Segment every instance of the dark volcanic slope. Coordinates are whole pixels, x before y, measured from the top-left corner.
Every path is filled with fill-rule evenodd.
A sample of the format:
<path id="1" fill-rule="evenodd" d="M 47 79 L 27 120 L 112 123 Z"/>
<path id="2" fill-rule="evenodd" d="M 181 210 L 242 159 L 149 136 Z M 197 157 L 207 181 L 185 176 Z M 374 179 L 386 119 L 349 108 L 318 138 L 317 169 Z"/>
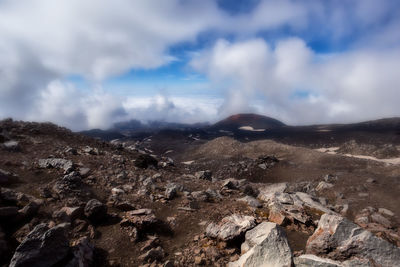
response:
<path id="1" fill-rule="evenodd" d="M 311 235 L 318 235 L 317 227 L 324 213 L 347 217 L 385 241 L 378 246 L 367 242 L 358 243 L 357 248 L 391 256 L 387 248 L 400 255 L 399 209 L 397 197 L 400 186 L 398 165 L 387 165 L 380 162 L 326 154 L 309 149 L 285 145 L 269 140 L 241 142 L 227 136 L 207 141 L 201 136 L 212 137 L 208 132 L 161 131 L 140 141 L 117 141 L 112 144 L 76 134 L 52 124 L 7 121 L 0 121 L 0 266 L 7 265 L 12 261 L 19 263 L 11 266 L 29 266 L 22 264 L 25 258 L 39 266 L 206 266 L 224 266 L 240 257 L 245 231 L 264 222 L 274 222 L 276 227 L 287 233 L 289 245 L 296 255 L 319 252 L 306 245 Z M 358 251 L 352 248 L 350 257 L 346 251 L 327 254 L 324 245 L 329 245 L 329 251 L 337 249 L 334 245 L 322 243 L 313 248 L 322 250 L 322 257 L 343 261 L 352 256 L 358 257 Z M 268 244 L 265 251 L 280 245 Z M 393 262 L 382 266 L 397 266 Z M 337 229 L 333 224 L 329 229 Z M 373 259 L 383 260 L 381 256 Z"/>

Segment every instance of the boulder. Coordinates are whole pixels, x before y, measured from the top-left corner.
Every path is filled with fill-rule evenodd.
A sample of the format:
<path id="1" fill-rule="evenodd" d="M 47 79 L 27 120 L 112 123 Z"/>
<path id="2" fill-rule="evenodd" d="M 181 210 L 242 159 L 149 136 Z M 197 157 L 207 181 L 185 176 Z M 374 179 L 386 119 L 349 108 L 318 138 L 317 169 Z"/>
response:
<path id="1" fill-rule="evenodd" d="M 57 180 L 52 189 L 55 193 L 61 197 L 66 197 L 72 195 L 70 194 L 76 195 L 80 195 L 82 192 L 82 180 L 78 172 L 72 171 L 58 180 Z"/>
<path id="2" fill-rule="evenodd" d="M 237 179 L 229 178 L 227 179 L 225 179 L 222 183 L 222 188 L 232 189 L 233 190 L 238 189 L 239 183 Z"/>
<path id="3" fill-rule="evenodd" d="M 100 154 L 98 149 L 97 148 L 89 147 L 91 146 L 87 146 L 83 148 L 82 151 L 87 154 L 90 155 L 98 155 Z"/>
<path id="4" fill-rule="evenodd" d="M 230 216 L 223 218 L 219 224 L 212 223 L 207 226 L 205 233 L 208 236 L 212 238 L 217 238 L 223 241 L 228 241 L 236 239 L 243 235 L 246 231 L 252 228 L 256 225 L 254 217 L 234 214 Z"/>
<path id="5" fill-rule="evenodd" d="M 58 210 L 53 213 L 53 218 L 57 219 L 61 221 L 67 222 L 71 222 L 80 217 L 83 213 L 83 209 L 80 207 L 62 207 L 62 208 Z"/>
<path id="6" fill-rule="evenodd" d="M 292 267 L 292 252 L 289 246 L 286 235 L 283 229 L 275 223 L 268 222 L 264 222 L 246 233 L 244 242 L 241 247 L 242 252 L 242 256 L 236 261 L 228 264 L 229 267 L 243 267 L 247 266 L 260 267 L 275 267 L 282 266 Z"/>
<path id="7" fill-rule="evenodd" d="M 85 216 L 91 221 L 94 222 L 98 222 L 96 223 L 103 221 L 107 216 L 107 206 L 96 199 L 91 199 L 93 200 L 89 200 L 85 206 L 84 211 Z"/>
<path id="8" fill-rule="evenodd" d="M 153 248 L 149 250 L 144 254 L 140 256 L 139 255 L 139 259 L 145 262 L 150 261 L 150 262 L 157 261 L 161 261 L 164 257 L 165 254 L 163 249 L 160 246 L 156 248 Z"/>
<path id="9" fill-rule="evenodd" d="M 191 196 L 195 201 L 202 202 L 206 202 L 210 200 L 210 195 L 205 191 L 193 191 L 195 192 L 191 192 Z"/>
<path id="10" fill-rule="evenodd" d="M 311 195 L 301 192 L 296 192 L 295 195 L 294 202 L 299 206 L 305 206 L 311 209 L 317 210 L 321 213 L 335 214 L 335 212 L 331 210 L 322 204 L 321 203 L 323 199 L 312 197 Z"/>
<path id="11" fill-rule="evenodd" d="M 310 254 L 305 254 L 298 257 L 296 257 L 293 259 L 295 267 L 375 267 L 375 265 L 372 265 L 368 260 L 355 258 L 351 260 L 348 260 L 343 262 L 335 261 L 330 259 L 318 257 L 318 256 Z"/>
<path id="12" fill-rule="evenodd" d="M 178 186 L 175 184 L 171 183 L 166 186 L 165 193 L 165 198 L 169 200 L 170 200 L 176 197 L 177 195 L 178 190 Z"/>
<path id="13" fill-rule="evenodd" d="M 40 168 L 51 168 L 62 169 L 67 173 L 71 172 L 74 168 L 74 165 L 72 161 L 70 160 L 59 158 L 49 158 L 47 159 L 39 159 L 38 163 Z"/>
<path id="14" fill-rule="evenodd" d="M 32 267 L 51 266 L 55 265 L 65 259 L 70 251 L 69 242 L 65 235 L 65 225 L 59 225 L 49 229 L 46 224 L 39 224 L 32 230 L 17 248 L 12 258 L 9 267 L 29 266 Z"/>
<path id="15" fill-rule="evenodd" d="M 44 202 L 43 201 L 33 196 L 26 194 L 7 188 L 1 188 L 0 186 L 0 199 L 4 200 L 4 201 L 12 203 L 19 206 L 24 206 L 30 203 L 30 202 L 34 202 L 40 205 Z"/>
<path id="16" fill-rule="evenodd" d="M 133 226 L 136 228 L 140 231 L 145 231 L 155 225 L 158 221 L 156 217 L 153 213 L 151 209 L 140 209 L 138 210 L 126 211 L 120 224 L 123 227 L 129 226 Z"/>
<path id="17" fill-rule="evenodd" d="M 309 254 L 305 254 L 294 258 L 294 265 L 297 267 L 341 267 L 343 266 L 341 262 L 335 261 L 328 259 Z"/>
<path id="18" fill-rule="evenodd" d="M 72 251 L 73 257 L 66 266 L 67 267 L 87 267 L 92 266 L 94 251 L 94 245 L 90 242 L 88 237 L 83 237 L 72 243 Z"/>
<path id="19" fill-rule="evenodd" d="M 267 202 L 277 193 L 281 193 L 285 192 L 288 186 L 287 183 L 276 183 L 274 184 L 269 185 L 262 187 L 264 188 L 260 188 L 260 191 L 258 195 L 258 198 L 262 200 Z"/>
<path id="20" fill-rule="evenodd" d="M 245 196 L 245 197 L 237 199 L 237 201 L 243 202 L 247 204 L 249 206 L 254 208 L 258 208 L 262 207 L 262 204 L 255 198 L 251 196 Z"/>
<path id="21" fill-rule="evenodd" d="M 325 256 L 335 260 L 344 260 L 351 259 L 354 257 L 366 260 L 371 260 L 371 262 L 380 266 L 396 266 L 400 261 L 400 248 L 399 248 L 384 240 L 375 236 L 370 232 L 361 228 L 343 217 L 333 214 L 325 214 L 322 215 L 317 228 L 313 235 L 308 239 L 306 249 L 308 253 Z"/>
<path id="22" fill-rule="evenodd" d="M 12 140 L 6 142 L 2 145 L 5 150 L 10 151 L 16 152 L 21 150 L 21 148 L 18 141 Z"/>
<path id="23" fill-rule="evenodd" d="M 204 171 L 199 171 L 195 173 L 195 176 L 196 178 L 210 181 L 212 180 L 212 172 L 210 170 L 206 170 Z"/>
<path id="24" fill-rule="evenodd" d="M 392 211 L 385 208 L 380 208 L 378 209 L 379 213 L 383 214 L 383 215 L 391 217 L 395 215 L 394 214 Z"/>
<path id="25" fill-rule="evenodd" d="M 316 189 L 317 191 L 321 191 L 332 188 L 334 185 L 332 183 L 324 182 L 326 181 L 322 181 L 317 185 Z"/>

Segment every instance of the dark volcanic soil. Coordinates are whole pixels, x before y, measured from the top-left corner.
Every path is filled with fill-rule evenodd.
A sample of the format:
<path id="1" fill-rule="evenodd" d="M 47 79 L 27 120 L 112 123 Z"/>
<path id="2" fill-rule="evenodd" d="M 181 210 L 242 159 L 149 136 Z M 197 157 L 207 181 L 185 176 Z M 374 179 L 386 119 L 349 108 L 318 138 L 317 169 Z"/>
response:
<path id="1" fill-rule="evenodd" d="M 11 189 L 34 197 L 41 203 L 38 211 L 34 214 L 12 222 L 10 218 L 4 217 L 0 223 L 8 248 L 1 255 L 0 265 L 7 265 L 20 242 L 38 223 L 56 224 L 64 222 L 53 214 L 63 207 L 84 207 L 89 199 L 97 199 L 108 206 L 108 218 L 94 223 L 84 216 L 72 220 L 68 233 L 70 244 L 87 235 L 95 246 L 93 266 L 136 266 L 153 262 L 161 265 L 169 260 L 177 266 L 193 266 L 197 264 L 209 266 L 223 266 L 239 257 L 242 238 L 233 242 L 224 242 L 207 237 L 204 233 L 208 224 L 233 214 L 251 215 L 259 222 L 267 220 L 269 215 L 268 205 L 255 208 L 237 200 L 247 195 L 256 195 L 243 185 L 232 188 L 223 185 L 226 179 L 246 180 L 242 183 L 256 191 L 271 183 L 288 183 L 288 188 L 294 192 L 304 190 L 298 188 L 311 187 L 316 197 L 326 198 L 326 205 L 334 210 L 336 206 L 348 205 L 348 211 L 341 213 L 353 221 L 365 207 L 384 208 L 393 212 L 390 231 L 398 233 L 400 210 L 398 194 L 400 187 L 400 165 L 388 164 L 376 161 L 329 154 L 316 151 L 311 147 L 321 147 L 322 140 L 333 140 L 327 137 L 315 139 L 316 143 L 312 143 L 312 136 L 304 142 L 306 136 L 300 133 L 297 142 L 294 136 L 280 138 L 287 143 L 300 143 L 302 147 L 289 145 L 270 140 L 260 140 L 241 142 L 229 137 L 222 137 L 211 140 L 202 138 L 201 133 L 170 132 L 164 131 L 143 140 L 108 143 L 82 136 L 51 124 L 26 123 L 7 120 L 0 123 L 0 133 L 4 142 L 14 140 L 18 142 L 18 147 L 14 149 L 0 148 L 0 169 L 18 175 L 17 181 L 1 184 L 2 188 Z M 54 191 L 54 185 L 70 172 L 59 168 L 43 168 L 39 166 L 39 159 L 58 158 L 72 161 L 74 170 L 81 180 L 77 191 L 59 192 Z M 126 210 L 135 210 L 144 208 L 151 209 L 158 222 L 143 231 L 139 228 L 137 239 L 132 228 L 124 227 L 120 223 L 126 216 Z M 316 226 L 300 226 L 294 223 L 284 224 L 292 250 L 300 254 L 304 253 L 306 243 Z M 146 253 L 145 246 L 154 235 L 158 238 L 157 245 L 165 252 L 161 259 L 144 261 L 140 256 Z M 158 160 L 158 165 L 138 168 L 135 160 L 144 153 L 151 155 Z M 349 138 L 360 140 L 353 136 L 342 137 L 335 131 L 334 140 L 324 147 L 345 145 Z M 315 190 L 329 173 L 335 178 L 331 188 Z M 172 182 L 179 186 L 175 197 L 166 197 L 166 189 Z M 205 170 L 212 171 L 212 180 L 199 179 L 196 173 Z M 400 244 L 396 237 L 390 239 L 381 231 L 374 231 L 396 245 Z M 0 208 L 11 205 L 5 199 L 1 199 Z M 379 143 L 389 139 L 380 139 L 372 145 L 379 148 Z M 129 208 L 121 208 L 121 202 L 129 203 Z M 209 189 L 217 195 L 203 193 Z M 24 204 L 14 203 L 20 210 Z M 239 140 L 246 141 L 242 132 Z M 364 132 L 362 140 L 369 140 Z M 28 230 L 20 230 L 25 224 Z"/>

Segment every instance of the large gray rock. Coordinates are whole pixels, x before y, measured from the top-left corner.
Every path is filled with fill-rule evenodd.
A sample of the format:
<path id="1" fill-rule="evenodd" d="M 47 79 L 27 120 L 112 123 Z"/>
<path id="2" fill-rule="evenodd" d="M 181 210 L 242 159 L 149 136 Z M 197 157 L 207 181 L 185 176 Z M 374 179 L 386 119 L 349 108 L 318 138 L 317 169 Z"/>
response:
<path id="1" fill-rule="evenodd" d="M 297 267 L 341 267 L 344 265 L 340 262 L 331 260 L 331 259 L 322 258 L 315 255 L 307 254 L 294 258 L 294 265 Z"/>
<path id="2" fill-rule="evenodd" d="M 242 256 L 236 261 L 228 264 L 229 267 L 282 267 L 286 266 L 288 267 L 292 266 L 292 252 L 289 246 L 286 235 L 283 229 L 275 223 L 268 222 L 264 222 L 246 233 L 245 237 L 245 241 L 242 245 Z"/>
<path id="3" fill-rule="evenodd" d="M 58 263 L 67 257 L 70 249 L 69 246 L 69 242 L 65 235 L 65 226 L 61 224 L 50 229 L 44 224 L 39 224 L 32 230 L 17 248 L 12 258 L 9 267 L 35 267 L 52 266 Z"/>
<path id="4" fill-rule="evenodd" d="M 207 226 L 206 231 L 206 235 L 213 238 L 217 238 L 221 240 L 226 241 L 232 240 L 238 238 L 248 230 L 252 228 L 256 225 L 255 218 L 250 216 L 237 215 L 235 214 L 230 216 L 223 218 L 219 224 L 212 223 Z"/>
<path id="5" fill-rule="evenodd" d="M 318 257 L 318 256 L 310 254 L 306 254 L 300 256 L 293 259 L 295 267 L 371 267 L 376 266 L 371 264 L 368 260 L 355 258 L 354 259 L 342 262 L 336 261 L 330 259 Z"/>
<path id="6" fill-rule="evenodd" d="M 62 169 L 67 173 L 73 170 L 74 168 L 73 162 L 69 160 L 60 158 L 50 158 L 46 159 L 39 159 L 38 163 L 40 168 L 51 168 Z"/>
<path id="7" fill-rule="evenodd" d="M 380 266 L 399 266 L 400 262 L 400 248 L 399 248 L 384 240 L 375 236 L 370 232 L 363 229 L 346 219 L 340 216 L 332 214 L 326 214 L 322 215 L 317 228 L 313 235 L 309 239 L 307 243 L 306 249 L 308 253 L 324 256 L 332 259 L 341 261 L 355 258 L 364 259 Z"/>
<path id="8" fill-rule="evenodd" d="M 286 191 L 288 186 L 287 183 L 274 183 L 276 184 L 267 185 L 260 189 L 259 191 L 258 198 L 263 201 L 267 201 L 266 202 L 270 201 L 273 196 L 277 193 L 282 193 Z"/>

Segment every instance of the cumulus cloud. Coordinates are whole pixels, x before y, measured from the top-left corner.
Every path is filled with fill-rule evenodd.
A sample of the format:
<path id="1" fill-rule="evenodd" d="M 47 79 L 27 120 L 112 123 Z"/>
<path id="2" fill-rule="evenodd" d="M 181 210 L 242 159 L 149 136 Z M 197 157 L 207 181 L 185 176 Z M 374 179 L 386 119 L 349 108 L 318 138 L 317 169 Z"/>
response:
<path id="1" fill-rule="evenodd" d="M 391 49 L 383 51 L 359 50 L 333 54 L 318 54 L 306 45 L 302 39 L 296 38 L 290 38 L 280 41 L 273 47 L 262 39 L 255 39 L 234 43 L 224 40 L 220 40 L 210 49 L 203 52 L 192 59 L 191 66 L 195 69 L 207 75 L 217 85 L 221 83 L 227 84 L 227 97 L 223 107 L 228 109 L 227 113 L 236 110 L 236 112 L 247 111 L 257 96 L 262 95 L 264 103 L 260 109 L 264 113 L 282 119 L 289 123 L 312 123 L 350 121 L 354 121 L 382 116 L 391 116 L 398 115 L 400 111 L 398 104 L 400 77 L 396 73 L 396 68 L 400 59 L 400 49 Z"/>
<path id="2" fill-rule="evenodd" d="M 131 118 L 139 118 L 145 121 L 163 120 L 163 121 L 187 123 L 200 122 L 206 122 L 213 121 L 217 118 L 219 114 L 218 110 L 224 100 L 219 98 L 203 97 L 195 97 L 197 98 L 181 96 L 168 96 L 165 94 L 158 94 L 151 97 L 129 97 L 123 102 L 123 106 Z"/>
<path id="3" fill-rule="evenodd" d="M 1 0 L 0 8 L 0 118 L 13 117 L 18 119 L 49 120 L 76 129 L 108 126 L 114 120 L 133 117 L 190 121 L 199 121 L 241 111 L 260 111 L 297 123 L 334 120 L 351 113 L 347 118 L 359 118 L 353 114 L 364 114 L 364 117 L 397 114 L 392 100 L 399 96 L 394 89 L 399 83 L 393 72 L 398 66 L 400 12 L 397 0 L 347 0 L 340 4 L 332 0 L 311 1 L 305 0 L 260 0 L 247 12 L 233 14 L 221 8 L 217 0 L 174 0 L 166 1 L 150 0 L 142 1 L 118 0 L 114 1 L 100 0 Z M 204 102 L 192 99 L 191 105 L 186 105 L 179 98 L 152 96 L 149 104 L 141 98 L 134 98 L 134 91 L 127 101 L 110 92 L 99 89 L 104 81 L 132 70 L 156 69 L 181 59 L 171 52 L 171 48 L 182 43 L 190 43 L 203 46 L 197 42 L 200 34 L 209 33 L 223 38 L 207 51 L 203 51 L 189 64 L 196 70 L 207 75 L 216 88 L 226 88 L 226 99 L 221 105 L 220 100 L 211 103 L 213 107 L 204 108 Z M 321 39 L 331 46 L 346 47 L 340 54 L 319 54 L 306 45 Z M 66 82 L 73 74 L 86 79 L 91 87 L 84 90 Z M 249 101 L 259 96 L 260 91 L 265 99 L 266 106 Z M 296 91 L 308 91 L 307 97 L 296 97 Z M 365 107 L 377 107 L 378 101 L 387 101 L 383 107 L 371 109 Z M 270 42 L 254 36 L 274 36 Z M 302 38 L 287 40 L 288 35 Z M 311 112 L 312 108 L 322 112 Z M 230 41 L 223 40 L 230 35 Z"/>
<path id="4" fill-rule="evenodd" d="M 74 130 L 80 130 L 90 128 L 107 128 L 111 126 L 113 122 L 126 118 L 128 115 L 122 107 L 122 99 L 105 92 L 101 88 L 97 88 L 93 91 L 83 92 L 77 89 L 73 84 L 64 82 L 58 80 L 54 80 L 43 90 L 41 90 L 40 94 L 32 107 L 33 112 L 27 116 L 27 120 L 46 121 L 53 121 L 70 128 Z"/>

